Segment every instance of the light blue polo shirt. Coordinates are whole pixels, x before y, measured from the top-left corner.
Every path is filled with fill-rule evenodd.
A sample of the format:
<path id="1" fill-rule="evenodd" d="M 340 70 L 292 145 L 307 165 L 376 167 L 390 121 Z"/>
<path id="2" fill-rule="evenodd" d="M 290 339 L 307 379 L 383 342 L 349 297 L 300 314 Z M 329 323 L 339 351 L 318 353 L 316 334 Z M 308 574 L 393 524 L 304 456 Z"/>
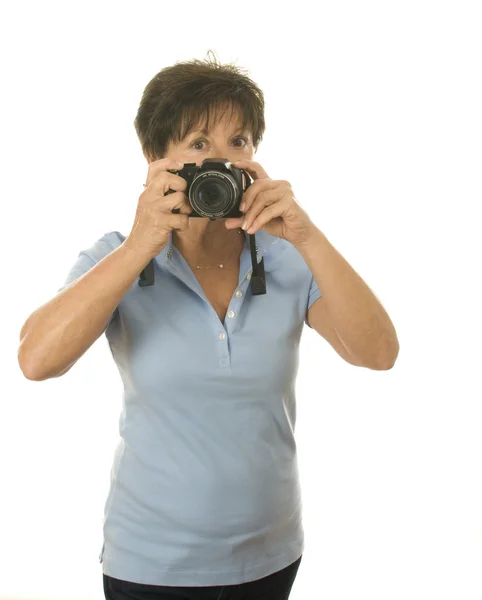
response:
<path id="1" fill-rule="evenodd" d="M 247 234 L 240 260 L 239 285 L 231 300 L 224 324 L 211 306 L 192 271 L 171 240 L 154 260 L 155 286 L 139 287 L 137 278 L 112 315 L 105 333 L 124 386 L 119 426 L 120 440 L 115 451 L 104 515 L 104 542 L 99 559 L 106 575 L 137 583 L 171 586 L 211 586 L 240 584 L 265 577 L 290 565 L 302 555 L 304 548 L 302 507 L 294 432 L 296 419 L 295 381 L 298 369 L 300 339 L 308 308 L 321 294 L 303 258 L 291 243 L 259 231 L 256 236 L 258 262 L 264 257 L 267 294 L 252 296 L 250 287 L 251 259 Z M 106 234 L 80 253 L 61 290 L 79 277 L 125 241 L 125 236 L 115 231 Z"/>

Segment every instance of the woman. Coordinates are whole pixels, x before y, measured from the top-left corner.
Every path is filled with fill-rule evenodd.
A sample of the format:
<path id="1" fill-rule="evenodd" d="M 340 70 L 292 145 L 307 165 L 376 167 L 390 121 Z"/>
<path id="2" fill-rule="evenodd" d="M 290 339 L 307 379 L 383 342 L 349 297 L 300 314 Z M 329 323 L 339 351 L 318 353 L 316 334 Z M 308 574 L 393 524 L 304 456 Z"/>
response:
<path id="1" fill-rule="evenodd" d="M 108 233 L 80 253 L 58 295 L 32 314 L 22 328 L 19 361 L 26 378 L 39 381 L 65 374 L 104 331 L 124 384 L 123 409 L 120 419 L 120 442 L 116 450 L 104 518 L 103 571 L 105 598 L 192 599 L 288 599 L 304 549 L 301 502 L 294 431 L 296 417 L 295 388 L 299 342 L 308 310 L 322 294 L 300 252 L 315 227 L 294 199 L 287 181 L 273 181 L 253 158 L 265 129 L 263 94 L 256 84 L 235 66 L 194 60 L 164 69 L 146 86 L 134 124 L 149 166 L 144 190 L 140 196 L 132 229 L 127 237 L 116 231 Z M 193 209 L 186 196 L 187 182 L 173 171 L 190 162 L 199 165 L 207 158 L 224 158 L 248 172 L 254 180 L 243 196 L 243 219 L 187 218 Z M 248 237 L 242 226 L 256 230 L 257 260 L 263 260 L 267 287 L 265 295 L 253 295 L 249 286 L 252 267 Z M 139 287 L 139 273 L 153 260 L 155 285 Z"/>

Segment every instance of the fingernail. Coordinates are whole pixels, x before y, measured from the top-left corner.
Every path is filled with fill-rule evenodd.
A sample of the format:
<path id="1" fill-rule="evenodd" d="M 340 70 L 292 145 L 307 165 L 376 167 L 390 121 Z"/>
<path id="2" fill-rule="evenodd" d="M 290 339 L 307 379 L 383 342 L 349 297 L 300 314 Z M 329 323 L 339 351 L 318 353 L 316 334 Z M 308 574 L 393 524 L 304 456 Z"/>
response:
<path id="1" fill-rule="evenodd" d="M 243 212 L 244 212 L 245 208 L 246 208 L 246 204 L 244 203 L 243 202 L 240 206 L 240 211 Z"/>
<path id="2" fill-rule="evenodd" d="M 242 228 L 242 229 L 246 231 L 248 225 L 248 221 L 247 220 L 243 223 Z"/>

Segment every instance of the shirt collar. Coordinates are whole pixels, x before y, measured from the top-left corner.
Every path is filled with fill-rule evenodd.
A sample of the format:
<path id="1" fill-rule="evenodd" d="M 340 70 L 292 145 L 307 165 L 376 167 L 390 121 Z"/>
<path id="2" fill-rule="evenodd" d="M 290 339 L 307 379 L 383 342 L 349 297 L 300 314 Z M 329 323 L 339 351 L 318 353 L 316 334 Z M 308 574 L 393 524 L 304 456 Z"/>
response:
<path id="1" fill-rule="evenodd" d="M 258 262 L 264 257 L 264 261 L 265 271 L 269 269 L 273 259 L 275 258 L 274 254 L 277 249 L 281 250 L 281 239 L 266 233 L 261 228 L 255 235 Z M 161 265 L 165 263 L 165 261 L 171 260 L 173 255 L 172 232 L 170 230 L 168 242 L 161 252 L 157 256 L 155 260 Z M 245 231 L 245 240 L 249 243 L 249 239 L 251 236 Z"/>

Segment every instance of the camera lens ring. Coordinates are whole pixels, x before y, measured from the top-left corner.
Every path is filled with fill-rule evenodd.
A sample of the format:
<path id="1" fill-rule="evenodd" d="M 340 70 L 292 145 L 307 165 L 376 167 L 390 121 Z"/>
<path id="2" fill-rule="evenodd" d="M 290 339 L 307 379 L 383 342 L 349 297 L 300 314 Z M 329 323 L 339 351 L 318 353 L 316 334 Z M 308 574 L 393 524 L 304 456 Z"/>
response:
<path id="1" fill-rule="evenodd" d="M 234 208 L 236 202 L 236 198 L 239 191 L 237 184 L 232 175 L 214 170 L 209 171 L 205 171 L 195 176 L 190 187 L 189 194 L 189 200 L 194 210 L 203 217 L 216 218 L 222 218 Z M 199 189 L 205 181 L 210 179 L 219 182 L 224 186 L 228 194 L 228 198 L 226 204 L 222 209 L 214 212 L 205 210 L 205 205 L 197 200 Z"/>

